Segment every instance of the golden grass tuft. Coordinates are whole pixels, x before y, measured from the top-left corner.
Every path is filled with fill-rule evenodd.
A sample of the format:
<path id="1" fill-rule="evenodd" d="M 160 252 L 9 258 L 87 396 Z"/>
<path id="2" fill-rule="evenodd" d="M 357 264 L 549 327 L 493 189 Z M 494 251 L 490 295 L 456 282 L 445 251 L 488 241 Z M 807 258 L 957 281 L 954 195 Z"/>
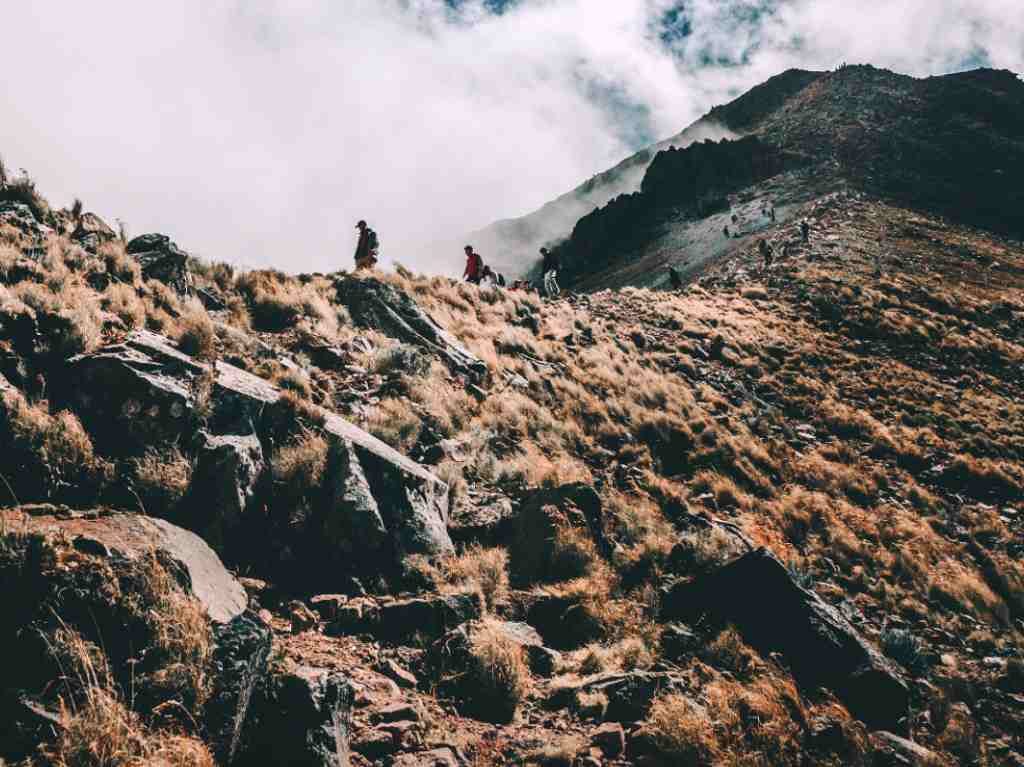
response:
<path id="1" fill-rule="evenodd" d="M 519 705 L 525 698 L 531 686 L 531 677 L 524 649 L 506 634 L 498 623 L 490 619 L 483 619 L 470 637 L 470 651 L 473 661 L 472 675 L 479 688 L 479 698 L 495 714 L 495 718 L 507 721 L 512 720 Z"/>
<path id="2" fill-rule="evenodd" d="M 149 448 L 141 458 L 133 459 L 133 470 L 136 489 L 139 493 L 147 511 L 157 514 L 166 514 L 171 512 L 185 496 L 191 483 L 194 467 L 193 462 L 188 458 L 175 446 L 163 448 Z"/>
<path id="3" fill-rule="evenodd" d="M 271 460 L 271 473 L 276 482 L 289 485 L 291 489 L 298 493 L 309 491 L 319 487 L 323 480 L 327 465 L 328 453 L 328 444 L 325 438 L 313 431 L 306 429 L 293 442 L 280 448 Z"/>

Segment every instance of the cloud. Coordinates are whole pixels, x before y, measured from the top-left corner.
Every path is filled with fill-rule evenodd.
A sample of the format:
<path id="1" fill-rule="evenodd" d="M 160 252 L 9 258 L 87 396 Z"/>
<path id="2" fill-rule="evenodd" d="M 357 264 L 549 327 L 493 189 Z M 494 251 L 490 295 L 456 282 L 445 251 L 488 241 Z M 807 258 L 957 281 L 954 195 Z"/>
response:
<path id="1" fill-rule="evenodd" d="M 420 0 L 185 0 L 163 4 L 113 0 L 84 4 L 40 0 L 5 8 L 0 60 L 0 150 L 10 166 L 27 168 L 58 205 L 77 195 L 104 217 L 123 217 L 131 232 L 163 231 L 201 255 L 247 265 L 272 265 L 292 271 L 338 268 L 349 264 L 356 218 L 366 218 L 379 230 L 387 257 L 431 272 L 450 267 L 431 245 L 503 217 L 525 213 L 623 158 L 644 143 L 673 134 L 707 110 L 788 67 L 831 68 L 843 61 L 873 63 L 920 75 L 950 71 L 975 63 L 1024 70 L 1024 20 L 1001 0 L 909 0 L 850 4 L 844 0 L 615 0 L 521 0 L 517 2 Z"/>

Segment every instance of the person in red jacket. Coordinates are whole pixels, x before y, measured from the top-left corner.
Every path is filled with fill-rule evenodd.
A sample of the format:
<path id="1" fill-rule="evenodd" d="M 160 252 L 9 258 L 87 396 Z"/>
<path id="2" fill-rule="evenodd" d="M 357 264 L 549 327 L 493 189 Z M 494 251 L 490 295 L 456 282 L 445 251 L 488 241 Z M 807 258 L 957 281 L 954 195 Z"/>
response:
<path id="1" fill-rule="evenodd" d="M 483 276 L 483 261 L 479 254 L 476 253 L 471 245 L 466 245 L 464 249 L 467 261 L 463 277 L 468 282 L 475 284 L 479 284 Z"/>

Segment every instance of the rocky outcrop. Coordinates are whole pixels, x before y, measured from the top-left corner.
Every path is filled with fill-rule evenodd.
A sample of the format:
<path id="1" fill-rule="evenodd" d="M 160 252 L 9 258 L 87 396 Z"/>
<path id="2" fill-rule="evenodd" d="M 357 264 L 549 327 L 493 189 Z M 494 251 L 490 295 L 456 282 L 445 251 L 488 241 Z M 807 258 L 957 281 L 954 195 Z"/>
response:
<path id="1" fill-rule="evenodd" d="M 75 228 L 70 238 L 86 250 L 95 253 L 101 244 L 116 239 L 117 235 L 100 217 L 93 213 L 87 211 L 77 220 Z"/>
<path id="2" fill-rule="evenodd" d="M 360 326 L 375 329 L 400 341 L 416 346 L 441 359 L 454 371 L 476 380 L 485 379 L 488 373 L 486 364 L 470 352 L 456 339 L 421 309 L 409 295 L 395 287 L 377 279 L 348 276 L 336 282 L 337 299 L 346 306 L 353 320 Z"/>
<path id="3" fill-rule="evenodd" d="M 188 728 L 204 735 L 224 764 L 229 764 L 244 737 L 251 692 L 266 673 L 271 643 L 270 630 L 247 611 L 247 594 L 205 542 L 194 534 L 163 521 L 131 513 L 100 511 L 79 512 L 47 505 L 0 509 L 0 579 L 10 591 L 0 610 L 0 642 L 7 665 L 0 686 L 0 708 L 13 739 L 0 738 L 0 758 L 18 756 L 19 743 L 28 748 L 53 735 L 52 721 L 62 704 L 74 703 L 84 692 L 72 664 L 80 662 L 68 637 L 74 635 L 101 651 L 112 680 L 97 670 L 95 684 L 110 684 L 110 690 L 132 690 L 133 704 L 147 717 L 159 718 L 162 708 L 185 715 Z M 162 622 L 184 620 L 196 651 L 174 655 L 163 637 Z M 200 690 L 208 685 L 210 696 L 204 700 Z M 175 704 L 167 709 L 160 704 L 173 699 Z M 206 619 L 209 634 L 200 624 Z"/>
<path id="4" fill-rule="evenodd" d="M 271 677 L 254 708 L 255 734 L 240 763 L 254 767 L 267 764 L 288 765 L 296 767 L 349 767 L 349 738 L 351 730 L 354 690 L 344 675 L 299 665 Z"/>
<path id="5" fill-rule="evenodd" d="M 253 503 L 254 476 L 260 467 L 258 441 L 265 452 L 276 444 L 281 431 L 294 427 L 294 413 L 273 384 L 221 361 L 212 366 L 182 353 L 166 338 L 143 330 L 128 336 L 123 342 L 70 359 L 66 388 L 55 392 L 55 399 L 78 414 L 100 448 L 113 456 L 135 456 L 152 447 L 192 444 L 198 428 L 206 428 L 199 450 L 199 480 L 213 482 L 225 502 L 224 508 L 180 520 L 184 524 L 210 536 L 219 546 L 218 532 Z M 250 527 L 248 534 L 279 552 L 290 552 L 290 575 L 299 576 L 304 568 L 320 578 L 319 588 L 330 588 L 323 575 L 366 567 L 376 574 L 399 568 L 405 557 L 412 554 L 437 555 L 454 549 L 447 532 L 448 487 L 422 467 L 334 413 L 323 412 L 320 427 L 330 446 L 322 496 L 316 499 L 316 509 L 299 524 L 278 525 L 271 530 Z"/>
<path id="6" fill-rule="evenodd" d="M 379 602 L 370 600 L 349 603 L 346 610 L 336 611 L 335 619 L 328 627 L 328 633 L 337 635 L 354 634 L 369 634 L 389 642 L 408 642 L 417 636 L 426 641 L 433 641 L 460 624 L 481 617 L 483 606 L 480 596 L 474 592 L 383 600 Z"/>
<path id="7" fill-rule="evenodd" d="M 709 574 L 690 581 L 681 581 L 669 587 L 663 595 L 662 618 L 689 620 L 708 615 L 733 623 L 749 643 L 763 653 L 778 652 L 783 656 L 800 683 L 809 688 L 826 687 L 835 691 L 854 715 L 872 727 L 897 729 L 908 711 L 908 690 L 895 667 L 870 645 L 838 611 L 812 592 L 796 584 L 783 564 L 766 550 L 760 549 L 744 555 Z"/>
<path id="8" fill-rule="evenodd" d="M 556 709 L 571 706 L 578 707 L 585 696 L 596 696 L 601 700 L 603 709 L 600 713 L 605 720 L 616 722 L 632 722 L 642 720 L 647 714 L 653 701 L 658 695 L 676 692 L 687 692 L 687 687 L 683 678 L 677 674 L 661 671 L 638 671 L 602 673 L 553 688 L 547 701 L 548 706 Z"/>
<path id="9" fill-rule="evenodd" d="M 183 294 L 192 288 L 192 279 L 188 266 L 189 254 L 180 248 L 166 235 L 151 232 L 134 238 L 127 244 L 127 252 L 140 263 L 145 278 L 161 281 Z"/>

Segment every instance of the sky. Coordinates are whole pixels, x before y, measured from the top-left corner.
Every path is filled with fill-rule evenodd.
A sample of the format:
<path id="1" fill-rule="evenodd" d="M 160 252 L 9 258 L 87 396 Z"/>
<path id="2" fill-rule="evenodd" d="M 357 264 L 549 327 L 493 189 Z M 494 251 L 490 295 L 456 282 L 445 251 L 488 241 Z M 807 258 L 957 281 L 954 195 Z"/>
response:
<path id="1" fill-rule="evenodd" d="M 447 271 L 453 262 L 435 246 L 501 218 L 525 214 L 646 145 L 676 133 L 710 109 L 787 68 L 831 69 L 842 63 L 868 63 L 923 77 L 984 65 L 1024 72 L 1024 16 L 1015 0 L 573 0 L 121 0 L 7 2 L 3 8 L 0 53 L 0 154 L 10 170 L 25 168 L 52 203 L 67 206 L 75 196 L 108 221 L 123 220 L 130 235 L 161 231 L 195 254 L 248 267 L 273 266 L 293 273 L 349 267 L 357 220 L 365 217 L 380 235 L 385 265 L 396 261 L 425 272 Z"/>

